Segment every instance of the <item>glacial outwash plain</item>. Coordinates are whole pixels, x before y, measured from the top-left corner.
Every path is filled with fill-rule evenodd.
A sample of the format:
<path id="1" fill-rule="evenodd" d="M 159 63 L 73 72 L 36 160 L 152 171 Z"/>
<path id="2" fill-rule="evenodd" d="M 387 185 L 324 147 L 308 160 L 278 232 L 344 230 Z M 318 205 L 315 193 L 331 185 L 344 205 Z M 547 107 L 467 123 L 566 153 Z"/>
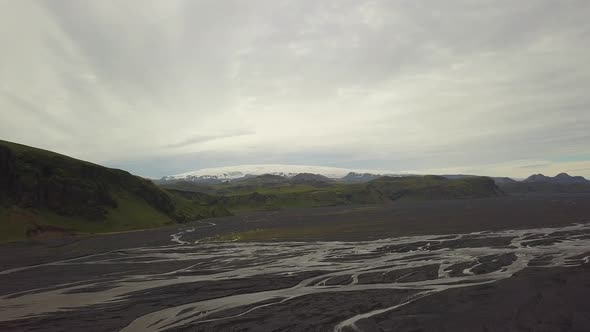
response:
<path id="1" fill-rule="evenodd" d="M 287 0 L 5 0 L 0 2 L 0 332 L 590 332 L 590 0 L 403 0 L 399 1 Z"/>
<path id="2" fill-rule="evenodd" d="M 4 244 L 0 245 L 0 331 L 462 331 L 588 331 L 590 325 L 590 192 L 582 180 L 564 175 L 516 181 L 484 177 L 401 175 L 373 176 L 352 173 L 347 181 L 310 173 L 249 175 L 232 179 L 162 179 L 155 182 L 39 149 L 5 142 L 0 145 Z"/>

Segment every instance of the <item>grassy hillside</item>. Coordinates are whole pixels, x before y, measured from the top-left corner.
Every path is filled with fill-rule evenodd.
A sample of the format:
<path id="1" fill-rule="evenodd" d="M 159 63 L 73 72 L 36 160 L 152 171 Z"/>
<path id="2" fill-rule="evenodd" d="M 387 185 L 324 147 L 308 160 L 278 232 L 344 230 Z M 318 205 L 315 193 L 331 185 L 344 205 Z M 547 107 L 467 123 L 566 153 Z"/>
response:
<path id="1" fill-rule="evenodd" d="M 219 195 L 214 201 L 235 213 L 256 210 L 269 210 L 289 208 L 361 204 L 380 204 L 403 199 L 451 199 L 491 197 L 504 194 L 489 177 L 473 177 L 458 179 L 449 179 L 437 176 L 384 177 L 364 183 L 347 184 L 322 182 L 315 185 L 309 183 L 299 184 L 294 181 L 284 180 L 280 182 L 270 181 L 264 175 L 263 179 L 250 179 L 236 183 L 232 182 L 223 184 L 205 186 L 188 182 L 166 184 L 167 187 L 177 187 L 183 190 Z"/>
<path id="2" fill-rule="evenodd" d="M 166 190 L 172 199 L 176 208 L 175 213 L 175 217 L 178 222 L 184 222 L 192 220 L 196 220 L 206 218 L 218 217 L 231 215 L 231 212 L 224 207 L 218 197 L 205 194 L 187 191 L 171 190 Z"/>
<path id="3" fill-rule="evenodd" d="M 168 184 L 162 189 L 150 181 L 121 170 L 104 167 L 51 152 L 0 140 L 0 241 L 19 239 L 27 237 L 62 235 L 66 233 L 94 233 L 123 231 L 155 227 L 168 224 L 255 210 L 270 210 L 290 208 L 362 204 L 379 204 L 408 199 L 448 199 L 489 197 L 503 194 L 490 178 L 474 177 L 454 179 L 436 176 L 384 177 L 367 182 L 350 184 L 338 182 L 313 174 L 302 174 L 291 179 L 270 175 L 265 175 L 217 185 L 203 185 L 186 182 Z"/>
<path id="4" fill-rule="evenodd" d="M 228 211 L 215 206 L 204 205 L 197 201 L 186 199 L 176 194 L 162 190 L 148 180 L 132 175 L 125 171 L 104 167 L 51 152 L 0 140 L 0 240 L 5 241 L 43 234 L 58 233 L 91 233 L 121 231 L 153 227 L 216 215 L 228 215 Z"/>
<path id="5" fill-rule="evenodd" d="M 300 192 L 313 190 L 319 187 L 326 187 L 334 184 L 334 181 L 322 181 L 315 178 L 308 178 L 305 173 L 290 179 L 285 177 L 267 174 L 263 175 L 219 184 L 211 184 L 197 183 L 189 181 L 165 182 L 158 184 L 162 188 L 167 189 L 198 192 L 219 196 L 224 196 L 245 195 L 255 193 L 265 194 L 286 193 Z"/>
<path id="6" fill-rule="evenodd" d="M 502 191 L 498 188 L 493 180 L 487 177 L 474 177 L 455 179 L 450 179 L 440 176 L 429 175 L 427 176 L 395 177 L 384 177 L 369 182 L 367 186 L 369 191 L 377 192 L 383 200 L 410 199 L 445 199 L 478 198 L 502 195 Z"/>

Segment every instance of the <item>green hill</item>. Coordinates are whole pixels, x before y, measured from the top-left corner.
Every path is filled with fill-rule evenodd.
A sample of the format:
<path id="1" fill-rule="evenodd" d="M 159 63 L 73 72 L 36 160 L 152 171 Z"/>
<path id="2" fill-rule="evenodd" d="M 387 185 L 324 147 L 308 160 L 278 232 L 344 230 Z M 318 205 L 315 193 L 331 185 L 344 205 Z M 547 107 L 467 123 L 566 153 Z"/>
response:
<path id="1" fill-rule="evenodd" d="M 294 179 L 265 175 L 234 182 L 203 186 L 185 182 L 170 184 L 165 188 L 160 188 L 150 181 L 121 170 L 108 168 L 55 153 L 5 141 L 0 141 L 0 241 L 22 239 L 28 237 L 125 231 L 155 227 L 204 218 L 222 216 L 245 211 L 360 204 L 381 204 L 406 199 L 451 199 L 491 197 L 503 194 L 491 178 L 473 177 L 454 179 L 436 176 L 383 177 L 364 183 L 347 183 L 331 181 L 312 174 L 303 174 Z"/>
<path id="2" fill-rule="evenodd" d="M 377 193 L 382 200 L 411 199 L 456 199 L 489 197 L 502 195 L 503 193 L 496 185 L 493 179 L 486 177 L 481 177 L 477 176 L 457 179 L 450 179 L 440 176 L 428 175 L 426 176 L 390 177 L 383 177 L 369 182 L 367 188 L 369 191 Z"/>
<path id="3" fill-rule="evenodd" d="M 174 187 L 187 191 L 192 191 L 217 195 L 215 202 L 236 213 L 255 210 L 270 210 L 287 208 L 361 204 L 381 204 L 403 199 L 425 200 L 432 199 L 448 199 L 481 198 L 504 195 L 491 178 L 483 177 L 474 177 L 455 179 L 450 179 L 438 176 L 410 176 L 406 177 L 382 177 L 365 183 L 319 182 L 315 185 L 309 183 L 303 184 L 298 184 L 286 179 L 279 183 L 270 183 L 263 178 L 259 179 L 255 178 L 249 179 L 243 183 L 228 183 L 204 186 L 187 182 L 172 184 L 165 184 L 168 188 Z"/>
<path id="4" fill-rule="evenodd" d="M 229 215 L 228 211 L 218 206 L 210 206 L 194 199 L 187 199 L 180 195 L 160 189 L 149 180 L 138 177 L 121 170 L 108 168 L 55 153 L 5 141 L 0 141 L 0 240 L 11 240 L 55 233 L 90 233 L 122 231 L 155 227 L 178 222 L 219 215 Z"/>

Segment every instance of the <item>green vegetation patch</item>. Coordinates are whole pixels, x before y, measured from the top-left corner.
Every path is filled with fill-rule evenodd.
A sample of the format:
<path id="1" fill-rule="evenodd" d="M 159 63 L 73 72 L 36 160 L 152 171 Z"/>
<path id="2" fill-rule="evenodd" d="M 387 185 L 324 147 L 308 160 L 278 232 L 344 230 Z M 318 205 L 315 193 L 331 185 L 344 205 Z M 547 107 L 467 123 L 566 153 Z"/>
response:
<path id="1" fill-rule="evenodd" d="M 108 168 L 55 153 L 9 142 L 0 141 L 0 230 L 0 241 L 23 239 L 27 237 L 63 233 L 89 233 L 112 232 L 158 227 L 175 222 L 183 222 L 215 216 L 229 215 L 228 210 L 202 197 L 185 198 L 161 189 L 148 180 L 121 170 Z"/>
<path id="2" fill-rule="evenodd" d="M 227 216 L 233 215 L 232 213 L 219 203 L 218 199 L 209 195 L 197 193 L 186 192 L 175 190 L 167 190 L 176 208 L 175 211 L 175 219 L 179 222 L 184 222 L 200 219 Z"/>
<path id="3" fill-rule="evenodd" d="M 188 191 L 199 192 L 211 197 L 210 201 L 222 206 L 232 212 L 237 214 L 259 210 L 269 210 L 344 205 L 369 204 L 381 204 L 401 199 L 409 200 L 448 199 L 491 197 L 503 194 L 496 186 L 493 180 L 485 177 L 472 177 L 461 179 L 449 179 L 437 176 L 382 177 L 366 183 L 357 183 L 353 184 L 332 182 L 320 182 L 315 185 L 308 183 L 304 184 L 292 183 L 287 179 L 283 178 L 282 182 L 268 176 L 262 176 L 263 180 L 249 179 L 241 181 L 205 186 L 188 182 L 165 184 L 169 187 L 179 186 Z"/>

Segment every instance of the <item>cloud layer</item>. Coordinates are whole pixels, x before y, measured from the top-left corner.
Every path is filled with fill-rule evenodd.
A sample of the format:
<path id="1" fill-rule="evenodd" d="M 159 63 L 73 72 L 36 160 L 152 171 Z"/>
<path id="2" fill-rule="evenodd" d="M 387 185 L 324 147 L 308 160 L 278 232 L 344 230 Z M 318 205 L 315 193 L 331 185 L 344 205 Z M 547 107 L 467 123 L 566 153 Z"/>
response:
<path id="1" fill-rule="evenodd" d="M 583 0 L 558 3 L 549 0 L 529 1 L 341 1 L 140 1 L 22 1 L 3 4 L 0 13 L 0 92 L 1 138 L 54 150 L 96 162 L 122 167 L 143 175 L 158 176 L 200 168 L 245 163 L 295 163 L 345 167 L 427 171 L 431 170 L 482 171 L 520 176 L 519 166 L 522 161 L 544 161 L 525 170 L 532 172 L 564 169 L 575 163 L 575 174 L 590 175 L 590 93 L 590 38 L 590 2 Z"/>

